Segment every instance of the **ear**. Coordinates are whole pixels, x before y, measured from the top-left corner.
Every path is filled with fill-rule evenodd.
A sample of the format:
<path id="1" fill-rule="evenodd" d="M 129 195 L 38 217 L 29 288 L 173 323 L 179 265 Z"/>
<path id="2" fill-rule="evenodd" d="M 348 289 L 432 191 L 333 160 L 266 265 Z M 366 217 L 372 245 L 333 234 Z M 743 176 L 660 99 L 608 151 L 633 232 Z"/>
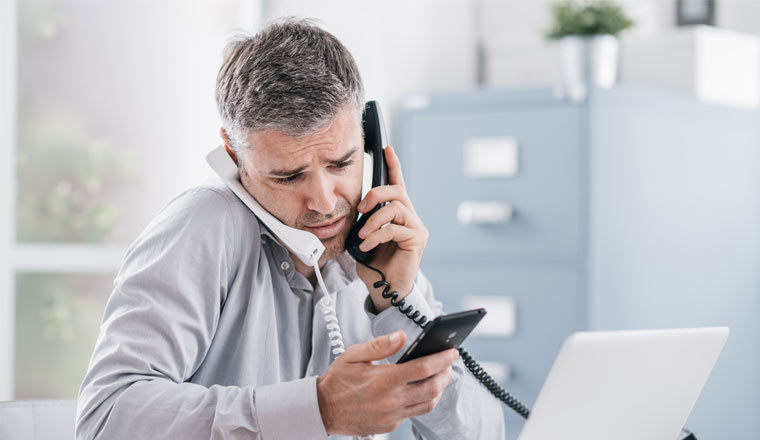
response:
<path id="1" fill-rule="evenodd" d="M 223 128 L 220 129 L 220 134 L 222 138 L 224 143 L 224 147 L 229 156 L 232 158 L 236 165 L 240 166 L 237 155 L 233 148 L 231 147 L 231 143 L 229 137 L 226 132 L 227 131 Z"/>

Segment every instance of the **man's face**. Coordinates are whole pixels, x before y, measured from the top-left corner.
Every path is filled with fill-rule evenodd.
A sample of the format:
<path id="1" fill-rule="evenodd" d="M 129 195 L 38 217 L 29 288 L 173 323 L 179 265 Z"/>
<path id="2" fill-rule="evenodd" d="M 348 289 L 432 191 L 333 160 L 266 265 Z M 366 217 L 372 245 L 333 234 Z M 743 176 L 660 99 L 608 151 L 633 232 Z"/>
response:
<path id="1" fill-rule="evenodd" d="M 360 115 L 356 110 L 347 107 L 340 112 L 324 130 L 305 137 L 293 138 L 279 131 L 253 132 L 248 136 L 249 148 L 245 149 L 241 157 L 243 168 L 241 179 L 244 187 L 265 208 L 286 225 L 311 232 L 319 238 L 326 248 L 319 265 L 343 252 L 346 237 L 357 216 L 356 207 L 361 196 L 363 161 L 364 157 Z"/>

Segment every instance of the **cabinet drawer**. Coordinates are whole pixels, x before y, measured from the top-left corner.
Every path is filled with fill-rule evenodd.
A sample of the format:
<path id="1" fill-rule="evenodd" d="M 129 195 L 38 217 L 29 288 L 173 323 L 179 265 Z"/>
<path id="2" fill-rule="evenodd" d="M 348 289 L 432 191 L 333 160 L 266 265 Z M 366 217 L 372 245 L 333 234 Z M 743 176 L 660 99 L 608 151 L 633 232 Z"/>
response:
<path id="1" fill-rule="evenodd" d="M 508 271 L 496 264 L 483 265 L 463 264 L 431 264 L 425 263 L 423 271 L 433 285 L 436 298 L 443 303 L 445 312 L 461 311 L 468 296 L 491 296 L 509 298 L 515 305 L 515 331 L 511 336 L 505 337 L 470 335 L 463 345 L 478 361 L 497 362 L 509 365 L 511 377 L 504 385 L 527 403 L 532 403 L 541 387 L 565 338 L 574 332 L 585 329 L 585 297 L 582 293 L 582 277 L 574 271 Z"/>
<path id="2" fill-rule="evenodd" d="M 559 105 L 502 110 L 469 110 L 465 113 L 433 111 L 404 113 L 399 148 L 408 189 L 416 210 L 430 232 L 426 257 L 436 259 L 470 258 L 489 259 L 501 257 L 532 258 L 536 257 L 575 258 L 580 250 L 581 182 L 581 111 L 577 106 Z M 464 174 L 465 145 L 471 138 L 512 137 L 518 142 L 518 172 L 512 177 L 471 178 Z M 513 208 L 513 218 L 506 223 L 490 225 L 461 224 L 457 214 L 460 203 L 468 201 L 484 201 L 505 203 Z"/>

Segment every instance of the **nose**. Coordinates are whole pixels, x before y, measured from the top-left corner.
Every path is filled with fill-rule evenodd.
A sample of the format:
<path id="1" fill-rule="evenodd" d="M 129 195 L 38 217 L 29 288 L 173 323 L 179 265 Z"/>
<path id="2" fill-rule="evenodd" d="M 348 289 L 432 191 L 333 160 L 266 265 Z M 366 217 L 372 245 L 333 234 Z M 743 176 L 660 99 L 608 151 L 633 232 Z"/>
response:
<path id="1" fill-rule="evenodd" d="M 337 201 L 335 193 L 335 184 L 327 173 L 317 173 L 310 185 L 307 201 L 307 209 L 318 212 L 325 215 L 333 213 L 335 209 Z"/>

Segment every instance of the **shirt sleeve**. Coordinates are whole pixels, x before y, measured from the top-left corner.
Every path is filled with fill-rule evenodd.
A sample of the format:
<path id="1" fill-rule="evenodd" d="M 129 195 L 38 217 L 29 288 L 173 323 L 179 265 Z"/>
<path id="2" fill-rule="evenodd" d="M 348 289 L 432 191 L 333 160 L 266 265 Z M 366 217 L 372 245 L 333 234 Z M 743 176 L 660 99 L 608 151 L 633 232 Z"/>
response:
<path id="1" fill-rule="evenodd" d="M 317 389 L 317 377 L 313 376 L 298 380 L 280 383 L 256 389 L 255 405 L 263 438 L 268 439 L 308 439 L 313 438 L 320 439 L 327 438 L 327 436 L 318 406 Z"/>
<path id="2" fill-rule="evenodd" d="M 495 439 L 504 439 L 504 421 L 500 403 L 466 368 L 460 358 L 452 366 L 451 379 L 435 409 L 430 413 L 410 419 L 416 435 L 428 440 L 459 438 L 486 440 Z M 373 336 L 377 337 L 401 329 L 407 334 L 405 345 L 395 354 L 387 359 L 389 363 L 395 363 L 419 335 L 422 331 L 420 327 L 396 308 L 391 306 L 378 314 L 373 313 L 369 296 L 365 303 L 365 310 L 371 320 Z M 423 274 L 419 272 L 411 292 L 405 298 L 405 306 L 410 305 L 431 320 L 442 313 L 442 304 L 434 298 L 432 285 Z"/>
<path id="3" fill-rule="evenodd" d="M 235 262 L 239 260 L 237 243 L 242 220 L 234 214 L 236 200 L 211 188 L 198 188 L 184 193 L 164 208 L 128 250 L 106 307 L 100 333 L 78 397 L 76 439 L 206 438 L 211 439 L 302 439 L 327 437 L 318 409 L 315 377 L 258 388 L 214 385 L 207 387 L 189 382 L 202 363 L 213 339 L 227 291 L 235 276 Z M 298 424 L 285 425 L 283 415 L 299 420 Z"/>

